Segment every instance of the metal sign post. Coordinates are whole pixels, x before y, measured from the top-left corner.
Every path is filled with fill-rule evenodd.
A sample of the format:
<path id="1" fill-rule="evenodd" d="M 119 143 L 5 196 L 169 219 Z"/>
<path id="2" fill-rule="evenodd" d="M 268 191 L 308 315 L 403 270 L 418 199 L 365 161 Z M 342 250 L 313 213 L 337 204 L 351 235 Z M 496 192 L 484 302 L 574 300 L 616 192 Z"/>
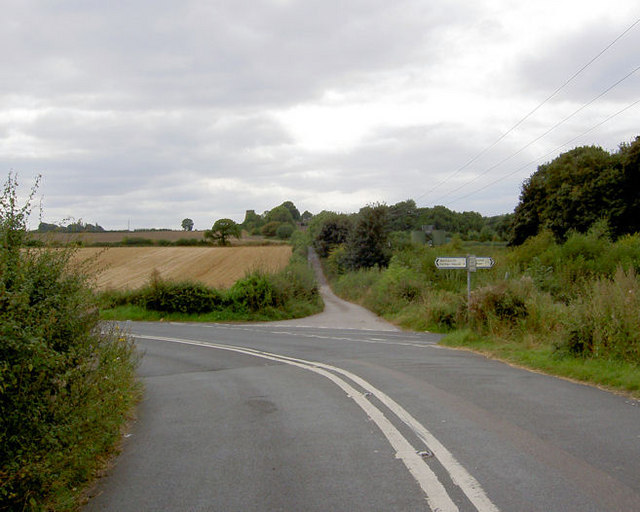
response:
<path id="1" fill-rule="evenodd" d="M 438 269 L 467 269 L 467 300 L 468 308 L 470 305 L 471 281 L 471 273 L 479 269 L 489 269 L 493 267 L 495 263 L 491 257 L 477 257 L 474 255 L 469 255 L 465 257 L 436 257 L 435 264 Z"/>

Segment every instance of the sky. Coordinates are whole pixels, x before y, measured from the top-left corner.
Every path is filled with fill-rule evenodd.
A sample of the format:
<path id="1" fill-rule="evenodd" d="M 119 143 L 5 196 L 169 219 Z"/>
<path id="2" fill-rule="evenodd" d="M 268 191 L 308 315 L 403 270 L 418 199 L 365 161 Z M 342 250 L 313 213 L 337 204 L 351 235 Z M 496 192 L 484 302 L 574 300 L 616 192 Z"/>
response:
<path id="1" fill-rule="evenodd" d="M 248 208 L 260 213 L 287 201 L 315 214 L 323 210 L 354 212 L 368 204 L 415 200 L 419 207 L 442 205 L 456 211 L 476 211 L 486 216 L 513 212 L 523 183 L 541 164 L 576 146 L 597 145 L 611 152 L 640 135 L 640 63 L 640 22 L 597 56 L 640 18 L 638 0 L 445 0 L 126 0 L 4 0 L 0 25 L 0 159 L 5 177 L 15 172 L 24 195 L 41 174 L 32 223 L 82 221 L 109 229 L 180 228 L 182 218 L 193 218 L 196 229 L 209 229 L 217 218 L 230 218 L 241 223 Z"/>

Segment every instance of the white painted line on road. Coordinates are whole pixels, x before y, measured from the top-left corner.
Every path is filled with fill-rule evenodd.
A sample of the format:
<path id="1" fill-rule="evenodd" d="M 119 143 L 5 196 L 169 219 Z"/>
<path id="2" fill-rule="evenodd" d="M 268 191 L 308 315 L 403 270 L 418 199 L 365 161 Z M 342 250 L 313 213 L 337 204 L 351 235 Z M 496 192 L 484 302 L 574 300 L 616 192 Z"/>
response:
<path id="1" fill-rule="evenodd" d="M 269 334 L 281 334 L 300 337 L 323 339 L 337 341 L 347 341 L 372 344 L 379 344 L 399 346 L 410 346 L 420 348 L 430 348 L 435 346 L 435 342 L 416 343 L 408 341 L 389 341 L 376 338 L 356 338 L 340 336 L 331 336 L 319 334 L 310 334 L 297 331 L 279 330 L 275 331 L 270 329 Z M 227 326 L 221 326 L 224 328 L 247 331 L 250 332 L 262 332 L 262 329 L 255 329 L 247 327 Z M 217 328 L 222 327 L 217 325 L 215 327 Z"/>
<path id="2" fill-rule="evenodd" d="M 235 352 L 285 363 L 305 369 L 326 377 L 346 392 L 367 414 L 377 425 L 395 450 L 397 458 L 401 459 L 414 478 L 426 494 L 429 505 L 433 512 L 457 512 L 458 508 L 449 496 L 446 490 L 435 474 L 423 460 L 409 442 L 384 415 L 382 411 L 376 407 L 361 393 L 334 373 L 340 374 L 374 395 L 379 400 L 404 423 L 409 426 L 420 439 L 424 442 L 449 474 L 452 480 L 464 493 L 479 512 L 499 512 L 498 508 L 491 502 L 480 484 L 431 433 L 401 406 L 383 392 L 355 374 L 335 366 L 295 358 L 248 348 L 202 341 L 143 335 L 133 335 L 138 338 L 192 345 Z"/>

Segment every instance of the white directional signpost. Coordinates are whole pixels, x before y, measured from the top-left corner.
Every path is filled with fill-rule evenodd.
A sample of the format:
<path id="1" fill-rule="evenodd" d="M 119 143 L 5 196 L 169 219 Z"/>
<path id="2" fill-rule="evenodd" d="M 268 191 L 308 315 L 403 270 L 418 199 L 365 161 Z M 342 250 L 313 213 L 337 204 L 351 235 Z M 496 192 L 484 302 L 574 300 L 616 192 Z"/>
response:
<path id="1" fill-rule="evenodd" d="M 467 304 L 470 305 L 471 279 L 471 273 L 474 272 L 478 269 L 489 269 L 493 267 L 495 263 L 491 257 L 478 257 L 474 255 L 469 255 L 465 257 L 436 257 L 435 264 L 438 269 L 467 269 Z"/>

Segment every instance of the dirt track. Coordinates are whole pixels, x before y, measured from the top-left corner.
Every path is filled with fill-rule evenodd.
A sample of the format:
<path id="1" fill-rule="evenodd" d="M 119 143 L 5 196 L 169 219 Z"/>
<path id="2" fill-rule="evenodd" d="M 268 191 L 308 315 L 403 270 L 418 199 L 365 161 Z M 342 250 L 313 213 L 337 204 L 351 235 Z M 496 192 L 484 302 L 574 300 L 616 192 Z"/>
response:
<path id="1" fill-rule="evenodd" d="M 365 308 L 339 298 L 331 290 L 324 276 L 318 257 L 315 252 L 310 251 L 309 260 L 315 272 L 325 307 L 323 312 L 315 315 L 299 319 L 274 322 L 270 322 L 269 325 L 316 327 L 343 329 L 355 329 L 381 331 L 401 331 L 401 329 L 381 318 Z"/>

